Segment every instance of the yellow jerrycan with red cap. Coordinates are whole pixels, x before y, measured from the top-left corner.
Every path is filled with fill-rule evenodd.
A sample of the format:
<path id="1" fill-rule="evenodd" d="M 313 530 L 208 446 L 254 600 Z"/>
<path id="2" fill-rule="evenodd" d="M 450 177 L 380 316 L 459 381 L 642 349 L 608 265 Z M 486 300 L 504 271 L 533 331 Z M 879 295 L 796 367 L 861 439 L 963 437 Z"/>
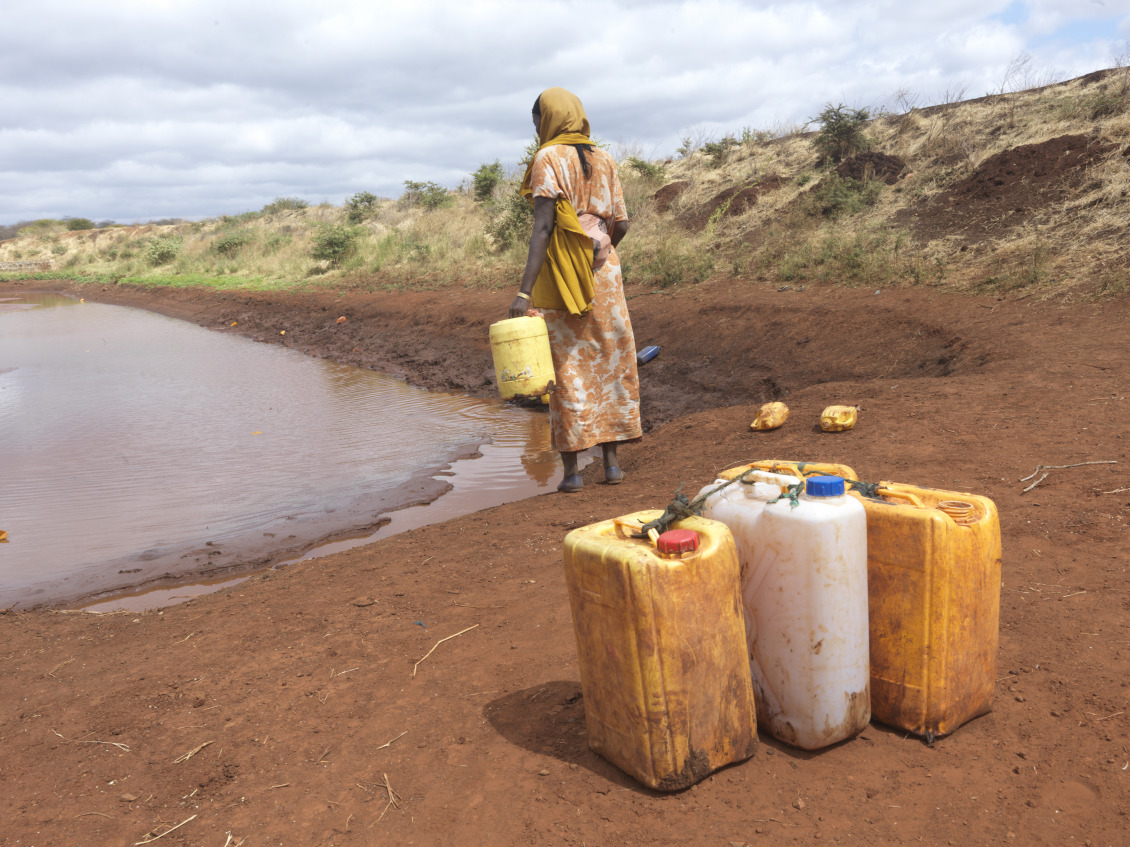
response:
<path id="1" fill-rule="evenodd" d="M 996 681 L 1001 573 L 1001 538 L 997 508 L 988 497 L 888 482 L 854 485 L 852 494 L 863 502 L 868 519 L 868 560 L 872 718 L 931 740 L 949 734 L 966 722 L 990 711 Z"/>
<path id="2" fill-rule="evenodd" d="M 723 766 L 750 758 L 758 741 L 739 584 L 739 566 L 732 534 L 722 523 L 696 517 L 686 518 L 662 535 L 639 538 L 643 525 L 664 514 L 659 510 L 647 510 L 572 530 L 564 539 L 565 572 L 574 625 L 589 742 L 594 751 L 649 788 L 667 792 L 686 788 Z"/>

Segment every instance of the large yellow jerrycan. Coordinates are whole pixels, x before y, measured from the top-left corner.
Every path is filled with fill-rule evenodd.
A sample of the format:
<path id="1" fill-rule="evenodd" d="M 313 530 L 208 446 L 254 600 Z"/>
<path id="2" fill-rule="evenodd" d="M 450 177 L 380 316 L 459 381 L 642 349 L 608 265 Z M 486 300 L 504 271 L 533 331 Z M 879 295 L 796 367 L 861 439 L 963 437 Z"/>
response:
<path id="1" fill-rule="evenodd" d="M 950 733 L 967 721 L 990 710 L 996 677 L 1001 569 L 1001 538 L 996 505 L 987 497 L 886 482 L 861 486 L 852 492 L 865 506 L 868 524 L 868 566 L 872 718 L 931 740 Z"/>
<path id="2" fill-rule="evenodd" d="M 786 460 L 760 460 L 723 471 L 718 474 L 719 479 L 732 480 L 750 470 L 757 470 L 792 476 L 802 479 L 812 476 L 821 476 L 826 475 L 839 476 L 849 481 L 858 479 L 853 469 L 845 465 L 833 463 L 821 463 Z"/>
<path id="3" fill-rule="evenodd" d="M 522 398 L 538 399 L 553 390 L 555 378 L 547 329 L 544 318 L 524 316 L 496 322 L 490 326 L 489 334 L 498 388 L 503 399 Z"/>
<path id="4" fill-rule="evenodd" d="M 676 531 L 659 536 L 659 544 L 631 537 L 645 523 L 662 515 L 660 510 L 648 510 L 572 530 L 564 540 L 565 571 L 573 617 L 590 748 L 648 787 L 668 792 L 686 788 L 722 766 L 751 757 L 757 745 L 756 720 L 739 585 L 739 567 L 733 537 L 724 524 L 696 517 L 677 522 Z M 678 553 L 679 547 L 689 547 L 686 530 L 697 537 L 697 549 Z"/>

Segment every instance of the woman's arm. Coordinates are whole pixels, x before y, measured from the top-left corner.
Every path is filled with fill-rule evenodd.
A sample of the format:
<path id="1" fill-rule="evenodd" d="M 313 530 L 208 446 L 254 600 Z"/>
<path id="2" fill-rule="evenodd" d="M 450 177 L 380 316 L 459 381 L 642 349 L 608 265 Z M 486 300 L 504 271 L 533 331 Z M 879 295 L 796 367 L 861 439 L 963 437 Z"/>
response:
<path id="1" fill-rule="evenodd" d="M 614 220 L 612 231 L 610 235 L 611 243 L 614 248 L 616 247 L 627 233 L 629 229 L 629 220 Z"/>
<path id="2" fill-rule="evenodd" d="M 556 198 L 537 196 L 534 202 L 534 222 L 531 236 L 527 261 L 520 286 L 520 292 L 528 296 L 532 293 L 534 285 L 545 261 L 550 237 L 552 233 L 555 220 Z M 531 303 L 525 298 L 516 295 L 508 313 L 511 318 L 524 316 Z"/>

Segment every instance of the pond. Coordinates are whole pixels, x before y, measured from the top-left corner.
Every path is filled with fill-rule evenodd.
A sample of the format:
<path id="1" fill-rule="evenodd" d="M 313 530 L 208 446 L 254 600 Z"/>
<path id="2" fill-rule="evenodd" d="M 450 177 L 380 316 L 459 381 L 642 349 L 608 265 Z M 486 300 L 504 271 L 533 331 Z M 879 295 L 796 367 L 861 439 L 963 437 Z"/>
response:
<path id="1" fill-rule="evenodd" d="M 0 527 L 10 539 L 0 546 L 0 608 L 67 602 L 162 579 L 183 581 L 287 561 L 370 540 L 382 532 L 405 529 L 548 490 L 559 466 L 542 412 L 466 396 L 418 389 L 379 373 L 318 359 L 137 309 L 90 303 L 52 294 L 0 299 Z M 397 512 L 404 505 L 429 503 L 433 505 Z"/>

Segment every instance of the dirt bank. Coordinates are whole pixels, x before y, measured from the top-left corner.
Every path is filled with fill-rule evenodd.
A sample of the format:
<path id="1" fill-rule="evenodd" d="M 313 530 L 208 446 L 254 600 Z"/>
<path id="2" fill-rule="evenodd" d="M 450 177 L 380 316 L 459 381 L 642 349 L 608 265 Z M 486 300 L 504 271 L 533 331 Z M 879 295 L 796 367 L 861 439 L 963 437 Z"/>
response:
<path id="1" fill-rule="evenodd" d="M 574 844 L 911 843 L 1124 844 L 1130 781 L 1130 594 L 1124 528 L 1128 514 L 1124 348 L 1127 302 L 1069 305 L 934 295 L 929 291 L 788 290 L 719 283 L 667 293 L 629 292 L 638 342 L 663 344 L 663 355 L 641 370 L 649 434 L 622 452 L 628 481 L 615 489 L 590 482 L 579 495 L 535 497 L 259 577 L 229 591 L 159 612 L 104 616 L 36 612 L 0 614 L 0 742 L 0 844 L 133 844 L 180 824 L 161 844 L 257 844 L 484 843 Z M 765 457 L 822 459 L 850 464 L 866 479 L 886 478 L 988 494 L 1000 507 L 1004 545 L 1000 659 L 995 710 L 930 748 L 875 724 L 855 740 L 812 755 L 766 741 L 753 759 L 672 797 L 645 791 L 587 750 L 571 622 L 561 571 L 561 538 L 569 527 L 665 502 L 681 482 L 695 489 L 725 465 Z M 219 329 L 405 375 L 417 383 L 486 393 L 492 390 L 484 327 L 507 308 L 502 293 L 271 294 L 131 291 L 111 286 L 82 296 L 152 308 Z M 832 402 L 860 404 L 860 424 L 848 434 L 826 435 L 816 426 L 821 407 Z M 760 401 L 786 398 L 793 415 L 781 431 L 755 434 L 746 429 Z M 1033 468 L 1102 460 L 1118 463 L 1055 470 L 1025 494 Z M 440 645 L 415 671 L 414 666 L 437 640 L 476 627 Z"/>

